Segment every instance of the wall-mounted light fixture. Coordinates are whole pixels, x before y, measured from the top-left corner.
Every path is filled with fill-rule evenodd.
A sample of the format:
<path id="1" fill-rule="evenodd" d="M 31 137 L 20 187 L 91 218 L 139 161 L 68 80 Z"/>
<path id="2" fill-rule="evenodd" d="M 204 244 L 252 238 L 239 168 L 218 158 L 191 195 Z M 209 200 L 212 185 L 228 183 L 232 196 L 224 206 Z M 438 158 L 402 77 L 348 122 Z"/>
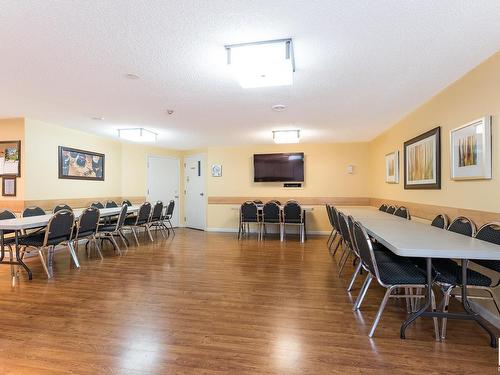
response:
<path id="1" fill-rule="evenodd" d="M 156 142 L 157 138 L 157 134 L 153 132 L 143 128 L 126 128 L 122 129 L 118 129 L 118 137 L 129 141 L 138 142 Z"/>
<path id="2" fill-rule="evenodd" d="M 295 70 L 293 43 L 291 38 L 229 45 L 225 45 L 227 56 L 227 63 L 233 71 L 242 88 L 250 88 L 276 86 L 288 86 L 293 84 L 293 73 Z"/>

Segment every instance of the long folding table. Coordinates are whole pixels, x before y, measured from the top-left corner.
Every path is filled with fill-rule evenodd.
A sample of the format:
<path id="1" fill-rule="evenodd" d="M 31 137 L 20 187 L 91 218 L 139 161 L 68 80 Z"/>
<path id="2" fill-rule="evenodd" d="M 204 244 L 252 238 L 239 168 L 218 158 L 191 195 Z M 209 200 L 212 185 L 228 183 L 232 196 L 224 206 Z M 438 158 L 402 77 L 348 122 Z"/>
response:
<path id="1" fill-rule="evenodd" d="M 484 241 L 434 227 L 428 224 L 412 220 L 408 220 L 380 211 L 373 207 L 337 207 L 337 209 L 347 215 L 351 215 L 366 228 L 367 233 L 398 256 L 409 257 L 418 257 L 426 259 L 427 286 L 426 295 L 426 302 L 422 308 L 411 314 L 402 325 L 400 331 L 400 335 L 404 340 L 406 328 L 419 317 L 431 317 L 474 320 L 489 334 L 491 347 L 497 347 L 497 340 L 495 334 L 484 320 L 471 308 L 467 295 L 467 267 L 469 259 L 488 260 L 500 260 L 500 246 Z M 432 270 L 432 258 L 448 258 L 460 260 L 462 268 L 462 278 L 461 299 L 465 313 L 453 313 L 436 311 L 431 309 L 431 293 L 433 281 Z"/>
<path id="2" fill-rule="evenodd" d="M 24 268 L 28 274 L 29 279 L 32 280 L 32 273 L 28 266 L 23 261 L 21 257 L 19 243 L 19 234 L 24 230 L 36 228 L 45 227 L 53 216 L 53 213 L 44 215 L 12 219 L 0 220 L 0 264 L 18 265 Z M 4 261 L 5 253 L 5 239 L 4 232 L 6 231 L 14 231 L 15 245 L 15 261 L 10 258 L 8 262 Z M 101 217 L 107 217 L 117 215 L 120 213 L 121 207 L 114 208 L 104 208 L 99 210 Z M 134 204 L 133 206 L 129 206 L 127 212 L 137 212 L 140 206 Z M 73 212 L 76 219 L 83 213 L 84 209 L 75 209 Z M 79 267 L 79 263 L 77 257 L 73 255 L 73 260 L 76 266 Z"/>

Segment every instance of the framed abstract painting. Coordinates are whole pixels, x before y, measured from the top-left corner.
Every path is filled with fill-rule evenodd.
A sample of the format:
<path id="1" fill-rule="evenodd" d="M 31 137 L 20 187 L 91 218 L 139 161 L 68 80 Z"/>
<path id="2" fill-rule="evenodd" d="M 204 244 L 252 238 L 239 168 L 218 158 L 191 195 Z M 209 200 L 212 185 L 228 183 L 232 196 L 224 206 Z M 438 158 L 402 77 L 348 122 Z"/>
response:
<path id="1" fill-rule="evenodd" d="M 395 184 L 399 183 L 399 151 L 395 151 L 385 155 L 385 182 Z"/>
<path id="2" fill-rule="evenodd" d="M 66 179 L 91 180 L 98 181 L 104 181 L 105 171 L 105 155 L 99 153 L 71 148 L 67 147 L 59 146 L 59 155 L 58 160 L 59 168 L 59 179 Z"/>
<path id="3" fill-rule="evenodd" d="M 458 128 L 451 130 L 450 134 L 451 166 L 451 179 L 456 180 L 492 179 L 492 149 L 491 126 L 491 117 L 487 116 L 468 123 Z"/>
<path id="4" fill-rule="evenodd" d="M 21 141 L 0 141 L 0 176 L 14 176 L 21 177 Z"/>
<path id="5" fill-rule="evenodd" d="M 435 128 L 412 139 L 404 143 L 404 189 L 441 189 L 441 158 L 440 135 L 440 127 Z"/>

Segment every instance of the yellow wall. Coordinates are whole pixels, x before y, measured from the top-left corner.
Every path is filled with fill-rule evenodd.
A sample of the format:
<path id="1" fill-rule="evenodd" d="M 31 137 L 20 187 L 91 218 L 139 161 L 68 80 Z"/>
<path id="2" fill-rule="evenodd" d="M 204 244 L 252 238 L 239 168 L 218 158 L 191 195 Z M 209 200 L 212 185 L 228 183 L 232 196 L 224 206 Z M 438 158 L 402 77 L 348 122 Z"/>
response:
<path id="1" fill-rule="evenodd" d="M 0 141 L 21 141 L 21 176 L 16 180 L 17 197 L 6 197 L 0 196 L 0 208 L 7 208 L 17 210 L 17 202 L 24 200 L 25 190 L 24 184 L 26 172 L 26 151 L 24 125 L 24 118 L 15 118 L 11 119 L 0 119 Z M 0 187 L 0 193 L 1 191 L 1 185 Z"/>
<path id="2" fill-rule="evenodd" d="M 369 170 L 369 152 L 367 143 L 340 143 L 336 144 L 260 145 L 228 148 L 208 148 L 207 165 L 222 164 L 222 177 L 212 177 L 208 168 L 207 192 L 209 197 L 287 197 L 292 198 L 311 197 L 370 197 Z M 277 153 L 279 152 L 305 152 L 305 180 L 303 188 L 283 188 L 283 183 L 253 183 L 253 153 Z M 211 229 L 237 229 L 238 213 L 233 209 L 237 205 L 209 204 L 207 227 Z M 308 228 L 312 231 L 328 231 L 328 226 L 326 214 L 323 205 L 314 206 L 314 211 L 308 214 Z M 347 174 L 347 168 L 351 163 L 354 167 L 354 174 Z"/>
<path id="3" fill-rule="evenodd" d="M 372 197 L 463 208 L 500 212 L 500 199 L 498 199 L 500 190 L 500 135 L 498 128 L 500 113 L 500 53 L 497 53 L 403 119 L 373 141 L 370 147 Z M 450 176 L 450 130 L 486 115 L 492 115 L 493 153 L 493 179 L 478 181 L 451 181 Z M 437 126 L 441 126 L 442 190 L 404 190 L 403 163 L 403 142 Z M 395 185 L 384 183 L 384 155 L 395 150 L 400 150 L 400 183 Z"/>
<path id="4" fill-rule="evenodd" d="M 121 179 L 122 173 L 121 146 L 119 142 L 99 136 L 30 119 L 25 119 L 25 142 L 27 151 L 26 160 L 26 173 L 25 200 L 61 199 L 68 198 L 115 197 L 121 196 Z M 93 151 L 105 154 L 105 181 L 91 181 L 58 179 L 58 146 L 65 146 L 89 151 Z"/>

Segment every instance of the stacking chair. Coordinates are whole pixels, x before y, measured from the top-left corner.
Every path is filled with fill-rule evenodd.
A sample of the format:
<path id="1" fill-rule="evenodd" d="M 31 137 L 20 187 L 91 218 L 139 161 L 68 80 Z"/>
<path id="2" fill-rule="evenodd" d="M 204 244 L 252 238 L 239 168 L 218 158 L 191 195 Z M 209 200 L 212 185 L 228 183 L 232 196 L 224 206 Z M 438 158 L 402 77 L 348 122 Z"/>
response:
<path id="1" fill-rule="evenodd" d="M 149 223 L 149 227 L 155 227 L 155 232 L 157 232 L 159 228 L 161 233 L 164 239 L 165 237 L 166 239 L 165 235 L 164 230 L 166 230 L 168 235 L 168 228 L 166 228 L 163 219 L 164 206 L 162 201 L 158 201 L 153 208 L 151 215 L 151 217 Z"/>
<path id="2" fill-rule="evenodd" d="M 92 202 L 90 206 L 91 207 L 98 208 L 96 209 L 101 209 L 105 208 L 103 204 L 101 202 L 95 201 L 97 202 Z"/>
<path id="3" fill-rule="evenodd" d="M 379 207 L 379 211 L 386 212 L 388 208 L 387 204 L 383 203 L 385 204 L 383 204 Z"/>
<path id="4" fill-rule="evenodd" d="M 409 211 L 406 207 L 402 206 L 399 206 L 394 213 L 394 215 L 400 217 L 404 218 L 408 220 L 411 220 L 411 216 Z"/>
<path id="5" fill-rule="evenodd" d="M 383 263 L 377 261 L 373 248 L 372 243 L 363 226 L 358 222 L 354 222 L 353 225 L 354 242 L 364 266 L 368 273 L 366 280 L 356 302 L 354 310 L 359 309 L 360 304 L 372 280 L 376 279 L 379 285 L 387 289 L 371 328 L 369 332 L 369 337 L 373 337 L 374 333 L 382 315 L 389 298 L 424 298 L 425 294 L 412 293 L 408 295 L 404 294 L 393 294 L 396 290 L 401 288 L 419 291 L 426 288 L 426 275 L 409 261 L 402 257 L 396 261 Z M 437 319 L 433 317 L 436 339 L 439 339 L 439 331 Z M 432 292 L 431 299 L 432 308 L 435 309 L 436 304 L 434 295 Z"/>
<path id="6" fill-rule="evenodd" d="M 15 231 L 11 230 L 5 230 L 4 232 L 3 230 L 4 240 L 4 245 L 8 248 L 10 260 L 13 260 L 15 256 L 14 254 L 13 244 L 15 247 L 15 238 L 11 235 L 15 233 Z M 16 219 L 16 215 L 11 211 L 6 209 L 0 211 L 0 220 Z M 14 265 L 11 262 L 11 274 L 13 278 L 15 274 L 14 268 Z"/>
<path id="7" fill-rule="evenodd" d="M 66 204 L 60 204 L 56 206 L 55 206 L 53 210 L 53 212 L 54 214 L 61 210 L 65 210 L 72 211 L 72 208 Z"/>
<path id="8" fill-rule="evenodd" d="M 136 242 L 137 246 L 139 246 L 139 243 L 136 230 L 143 228 L 145 232 L 145 235 L 148 234 L 152 243 L 153 239 L 150 229 L 150 220 L 152 208 L 150 202 L 144 202 L 140 207 L 138 211 L 137 216 L 135 217 L 126 218 L 124 222 L 124 229 L 130 229 L 132 232 Z M 125 204 L 123 207 L 127 207 Z"/>
<path id="9" fill-rule="evenodd" d="M 43 267 L 49 279 L 53 277 L 53 271 L 52 266 L 55 247 L 59 245 L 64 245 L 68 247 L 70 254 L 75 265 L 78 269 L 80 267 L 78 259 L 72 243 L 72 235 L 74 223 L 74 215 L 71 210 L 61 209 L 56 212 L 48 222 L 46 231 L 27 235 L 19 238 L 19 245 L 28 248 L 37 248 Z M 47 250 L 47 256 L 43 255 L 45 250 Z"/>
<path id="10" fill-rule="evenodd" d="M 304 213 L 299 203 L 295 201 L 291 200 L 286 202 L 285 206 L 283 208 L 283 240 L 286 236 L 286 225 L 299 226 L 300 241 L 303 243 L 305 239 L 305 220 Z"/>
<path id="11" fill-rule="evenodd" d="M 119 237 L 123 242 L 126 249 L 128 246 L 123 231 L 123 227 L 127 214 L 127 206 L 123 205 L 118 216 L 116 223 L 108 224 L 104 224 L 99 226 L 97 231 L 96 238 L 101 240 L 101 245 L 104 240 L 109 240 L 112 244 L 115 250 L 122 256 L 122 253 L 116 241 L 115 237 Z"/>
<path id="12" fill-rule="evenodd" d="M 443 229 L 447 229 L 448 227 L 449 220 L 447 215 L 445 214 L 438 214 L 433 220 L 431 223 L 432 226 Z"/>
<path id="13" fill-rule="evenodd" d="M 164 224 L 166 221 L 165 229 L 166 227 L 168 234 L 170 230 L 171 230 L 175 238 L 175 231 L 173 226 L 171 220 L 173 216 L 175 205 L 175 201 L 171 200 L 166 208 L 162 221 Z M 167 226 L 170 225 L 170 228 Z"/>
<path id="14" fill-rule="evenodd" d="M 337 235 L 337 232 L 333 221 L 332 212 L 332 206 L 328 205 L 330 204 L 325 204 L 325 206 L 328 218 L 331 228 L 331 230 L 329 236 L 327 240 L 327 246 L 329 249 L 330 251 L 330 245 L 332 241 L 334 241 Z"/>
<path id="15" fill-rule="evenodd" d="M 105 207 L 106 208 L 117 208 L 118 206 L 118 204 L 114 201 L 107 201 Z"/>
<path id="16" fill-rule="evenodd" d="M 342 212 L 338 213 L 339 224 L 339 228 L 342 235 L 342 243 L 343 253 L 340 259 L 339 266 L 340 264 L 339 275 L 340 276 L 344 268 L 349 258 L 353 252 L 353 245 L 351 241 L 351 238 L 348 225 L 347 218 Z"/>
<path id="17" fill-rule="evenodd" d="M 393 214 L 396 212 L 397 207 L 393 205 L 390 205 L 387 209 L 386 211 L 387 213 L 392 215 Z"/>
<path id="18" fill-rule="evenodd" d="M 29 217 L 42 216 L 46 215 L 46 213 L 42 208 L 37 206 L 32 206 L 34 207 L 28 207 L 24 209 L 22 213 L 22 217 Z M 25 230 L 24 229 L 23 234 L 35 233 L 36 232 L 41 231 L 46 227 L 40 227 L 38 228 L 34 228 L 29 230 Z"/>
<path id="19" fill-rule="evenodd" d="M 337 242 L 331 254 L 334 257 L 340 246 L 342 242 L 342 233 L 340 229 L 339 217 L 339 213 L 337 209 L 333 206 L 331 208 L 332 219 L 336 230 L 336 238 L 334 238 L 330 244 L 330 250 L 332 246 L 333 247 L 336 239 L 338 241 Z"/>
<path id="20" fill-rule="evenodd" d="M 90 252 L 89 245 L 91 241 L 94 244 L 96 251 L 102 260 L 103 258 L 101 251 L 97 242 L 97 235 L 100 218 L 100 212 L 98 208 L 94 207 L 91 207 L 84 210 L 78 219 L 75 224 L 76 228 L 75 234 L 73 240 L 75 251 L 78 255 L 78 246 L 79 240 L 86 239 L 88 240 L 86 244 L 87 256 L 90 257 Z"/>
<path id="21" fill-rule="evenodd" d="M 132 207 L 132 204 L 130 200 L 125 199 L 124 201 L 123 199 L 122 205 L 126 204 L 126 205 L 130 207 L 131 205 Z"/>
<path id="22" fill-rule="evenodd" d="M 240 221 L 239 226 L 238 239 L 241 239 L 244 235 L 248 235 L 250 232 L 250 224 L 253 223 L 257 224 L 258 239 L 260 239 L 260 232 L 261 218 L 258 213 L 258 208 L 256 204 L 252 201 L 246 201 L 241 205 L 240 210 Z"/>
<path id="23" fill-rule="evenodd" d="M 268 201 L 263 207 L 262 211 L 261 230 L 260 237 L 263 238 L 266 233 L 266 224 L 277 225 L 279 230 L 281 240 L 283 236 L 283 225 L 281 213 L 281 209 L 279 205 L 272 201 Z"/>

